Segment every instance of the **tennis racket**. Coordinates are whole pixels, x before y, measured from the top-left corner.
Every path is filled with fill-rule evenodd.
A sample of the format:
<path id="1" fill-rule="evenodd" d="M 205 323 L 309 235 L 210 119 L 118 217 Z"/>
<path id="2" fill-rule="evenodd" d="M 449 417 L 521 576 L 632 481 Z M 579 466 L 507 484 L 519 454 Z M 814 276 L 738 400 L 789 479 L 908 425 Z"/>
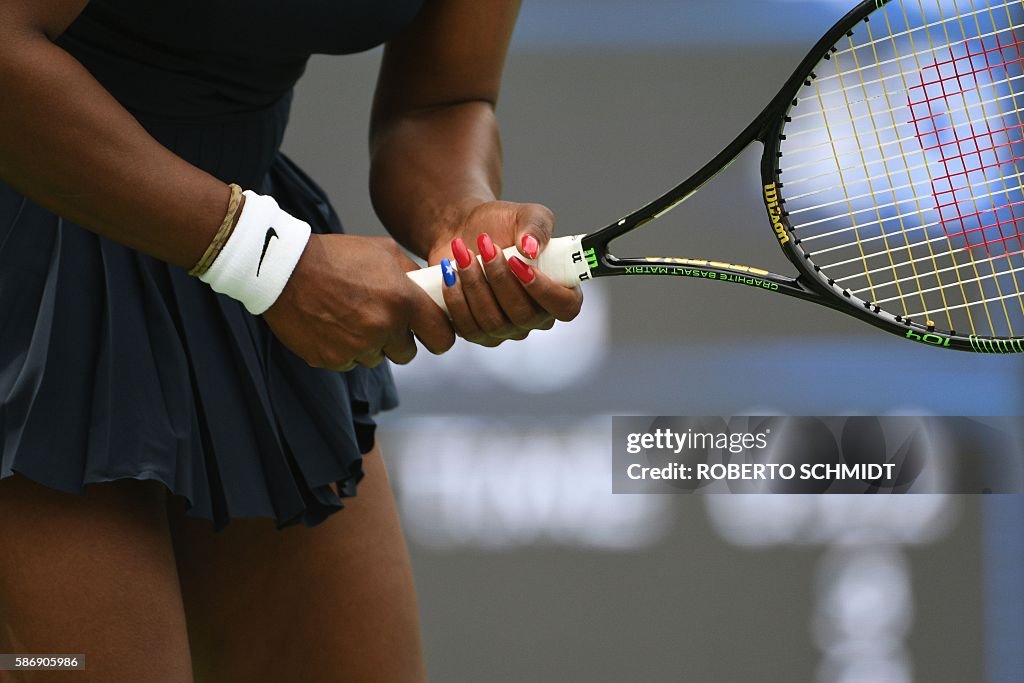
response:
<path id="1" fill-rule="evenodd" d="M 857 5 L 818 42 L 770 104 L 739 137 L 691 177 L 643 207 L 595 233 L 554 239 L 533 265 L 565 285 L 574 286 L 593 278 L 620 276 L 672 276 L 743 285 L 820 304 L 855 317 L 910 340 L 935 347 L 985 353 L 1024 353 L 1024 2 L 999 0 L 868 0 Z M 696 258 L 619 258 L 608 248 L 615 239 L 659 217 L 689 198 L 757 141 L 763 145 L 761 194 L 767 210 L 769 233 L 797 271 L 795 278 L 752 267 Z M 442 275 L 435 266 L 410 275 L 444 308 Z"/>

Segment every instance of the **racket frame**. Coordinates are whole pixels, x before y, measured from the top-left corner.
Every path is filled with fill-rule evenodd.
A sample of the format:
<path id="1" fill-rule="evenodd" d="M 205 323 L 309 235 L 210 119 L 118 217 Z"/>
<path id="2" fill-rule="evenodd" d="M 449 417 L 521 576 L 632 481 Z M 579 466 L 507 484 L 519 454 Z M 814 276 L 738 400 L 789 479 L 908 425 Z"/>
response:
<path id="1" fill-rule="evenodd" d="M 785 209 L 784 184 L 779 164 L 785 126 L 801 89 L 813 81 L 816 67 L 838 50 L 837 44 L 891 0 L 864 0 L 843 17 L 817 42 L 769 104 L 728 146 L 690 177 L 652 201 L 619 220 L 582 238 L 581 250 L 590 263 L 590 277 L 634 275 L 681 276 L 738 283 L 812 302 L 846 313 L 886 331 L 925 345 L 981 353 L 1024 353 L 1024 340 L 1002 337 L 980 337 L 937 329 L 934 325 L 887 312 L 871 302 L 865 301 L 832 281 L 813 264 L 812 255 L 801 247 Z M 619 258 L 608 249 L 614 240 L 658 218 L 693 196 L 706 184 L 729 167 L 749 147 L 757 141 L 764 146 L 761 160 L 762 194 L 772 231 L 787 258 L 800 275 L 789 277 L 741 265 L 696 259 L 666 258 Z"/>

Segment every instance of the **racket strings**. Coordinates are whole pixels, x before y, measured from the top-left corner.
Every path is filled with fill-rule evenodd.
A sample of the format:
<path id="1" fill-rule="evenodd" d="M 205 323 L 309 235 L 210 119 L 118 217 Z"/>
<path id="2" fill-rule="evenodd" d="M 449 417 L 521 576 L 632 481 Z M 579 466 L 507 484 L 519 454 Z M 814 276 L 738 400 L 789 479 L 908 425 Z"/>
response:
<path id="1" fill-rule="evenodd" d="M 871 151 L 880 150 L 899 142 L 908 142 L 916 138 L 916 135 L 909 135 L 901 138 L 897 137 L 878 146 L 864 145 L 864 151 Z M 1015 95 L 1005 95 L 988 100 L 980 99 L 976 102 L 972 102 L 970 106 L 979 108 L 989 105 L 999 105 L 1004 100 L 1012 100 Z M 794 148 L 789 154 L 812 153 L 818 151 L 829 143 L 818 142 L 801 148 Z M 981 117 L 974 116 L 968 107 L 962 108 L 952 107 L 946 111 L 950 116 L 957 115 L 967 115 L 976 120 Z M 870 124 L 875 115 L 889 112 L 874 110 L 873 114 L 851 117 L 851 123 L 855 124 L 860 121 L 865 121 Z M 1015 81 L 1024 79 L 1024 74 L 1001 81 L 992 81 L 987 85 L 994 88 L 1003 85 L 1008 85 Z M 790 138 L 795 138 L 801 135 L 815 135 L 819 137 L 824 129 L 810 129 L 791 134 Z M 900 130 L 901 126 L 899 123 L 893 126 L 876 128 L 876 132 L 883 133 Z M 797 169 L 815 165 L 813 160 L 802 164 L 797 164 L 787 168 L 791 172 Z M 842 143 L 856 141 L 856 136 L 852 135 L 838 138 L 833 142 Z M 953 131 L 955 127 L 951 125 L 944 127 L 938 127 L 932 132 L 939 133 Z M 850 104 L 867 104 L 871 100 L 860 100 Z M 850 109 L 844 106 L 843 108 L 831 108 L 835 111 L 842 111 Z M 899 93 L 885 93 L 884 97 L 891 97 Z M 903 111 L 905 107 L 901 106 L 892 112 Z M 880 96 L 872 99 L 881 99 L 884 95 Z"/>
<path id="2" fill-rule="evenodd" d="M 940 14 L 937 19 L 929 21 L 927 17 L 936 15 L 930 15 L 925 12 L 924 3 L 919 3 L 921 11 L 920 20 L 915 22 L 906 21 L 906 30 L 895 31 L 890 27 L 886 36 L 879 38 L 872 38 L 861 44 L 852 44 L 848 50 L 837 50 L 836 55 L 844 55 L 862 47 L 873 47 L 906 37 L 912 38 L 914 33 L 942 27 L 951 22 L 961 23 L 965 17 L 969 18 L 986 13 L 1020 6 L 1019 0 L 1010 0 L 1007 2 L 993 5 L 988 2 L 981 8 L 976 8 L 972 5 L 970 11 L 958 11 L 954 17 L 947 18 Z M 906 11 L 902 6 L 904 0 L 900 0 L 901 9 L 904 9 L 904 17 L 908 16 Z M 928 4 L 942 5 L 941 1 Z M 965 41 L 971 38 L 965 35 L 963 39 Z M 889 15 L 885 15 L 887 20 Z"/>
<path id="3" fill-rule="evenodd" d="M 983 280 L 990 280 L 995 287 L 998 295 L 987 299 L 983 299 L 982 304 L 991 324 L 992 318 L 987 304 L 994 302 L 999 302 L 1006 320 L 1009 336 L 1016 336 L 1013 326 L 1013 320 L 1015 316 L 1011 316 L 1011 308 L 1007 307 L 1008 300 L 1012 305 L 1012 299 L 1015 295 L 1021 314 L 1024 314 L 1024 301 L 1016 274 L 1019 269 L 1010 268 L 1008 284 L 1012 286 L 1012 292 L 1008 286 L 1005 295 L 1001 283 L 1007 280 L 999 278 L 995 266 L 995 259 L 989 259 L 988 264 L 992 270 L 991 277 L 981 275 L 978 269 L 974 264 L 973 252 L 968 251 L 976 277 L 972 282 L 978 283 L 981 296 L 985 297 L 985 291 L 981 284 Z M 969 231 L 965 227 L 964 213 L 967 213 L 967 218 L 977 218 L 980 225 L 982 221 L 982 214 L 978 207 L 978 202 L 973 193 L 967 193 L 975 209 L 974 213 L 961 211 L 956 199 L 956 192 L 951 190 L 947 195 L 943 183 L 952 186 L 952 180 L 954 176 L 950 170 L 949 157 L 945 152 L 941 156 L 944 168 L 949 175 L 932 180 L 938 207 L 940 218 L 947 218 L 943 214 L 943 209 L 953 208 L 954 220 L 958 220 L 960 227 L 966 239 Z M 1005 248 L 1008 237 L 1004 235 L 1003 229 L 1004 225 L 1011 229 L 1011 238 L 1015 236 L 1020 247 L 1024 250 L 1024 242 L 1021 242 L 1017 219 L 1014 208 L 1019 202 L 1010 201 L 1010 186 L 1000 167 L 1000 171 L 992 171 L 1000 180 L 1003 190 L 1003 195 L 1008 203 L 1001 208 L 1009 208 L 1011 219 L 1007 222 L 1001 220 L 998 213 L 994 213 L 996 226 L 1000 238 Z M 1020 48 L 1022 41 L 1015 38 L 1004 48 L 1001 38 L 997 35 L 998 51 L 1002 59 L 1003 50 L 1011 48 L 1016 51 L 1016 59 L 1004 60 L 1002 67 L 1008 75 L 1008 68 L 1010 64 L 1020 64 L 1024 59 Z M 1008 133 L 1011 129 L 1020 132 L 1024 129 L 1024 122 L 1014 97 L 1013 115 L 1016 120 L 1016 126 L 1006 125 L 998 133 Z M 990 52 L 985 50 L 982 42 L 982 53 L 986 69 L 969 71 L 969 76 L 977 86 L 977 75 L 987 70 L 991 73 L 992 67 L 989 56 Z M 991 144 L 991 151 L 1005 147 L 1010 147 L 1012 157 L 1012 143 L 1007 135 L 1007 143 L 996 143 L 995 134 L 986 122 L 985 127 L 989 133 L 988 140 Z M 952 62 L 957 83 L 962 85 L 962 76 L 958 67 L 958 62 L 954 57 Z M 990 243 L 986 239 L 986 235 L 983 231 L 980 236 L 986 249 L 990 252 Z M 968 67 L 973 67 L 972 55 L 968 44 L 967 51 Z M 980 31 L 980 22 L 977 18 L 977 14 L 973 14 L 976 28 Z M 945 100 L 945 84 L 937 70 Z M 962 18 L 958 25 L 962 33 L 966 33 Z M 962 145 L 958 140 L 957 147 L 960 151 L 960 159 L 963 159 Z M 961 89 L 957 94 L 965 99 L 966 89 Z M 942 197 L 951 198 L 952 202 L 942 203 Z M 957 311 L 962 307 L 969 311 L 971 307 L 964 305 L 957 307 Z M 982 106 L 982 116 L 987 117 L 984 106 Z M 959 13 L 959 8 L 954 0 L 954 9 Z M 1016 189 L 1020 191 L 1024 190 L 1018 182 Z M 1015 156 L 1012 162 L 1014 169 L 1017 158 Z M 987 170 L 983 170 L 984 176 L 990 175 Z M 949 34 L 946 30 L 945 36 L 948 43 Z M 923 314 L 928 316 L 931 312 L 926 310 Z M 931 115 L 931 104 L 929 103 L 929 115 Z M 975 131 L 973 123 L 970 130 Z M 942 227 L 947 228 L 945 220 Z M 974 144 L 976 151 L 979 145 Z M 1018 319 L 1018 329 L 1021 324 Z M 973 0 L 970 1 L 973 9 Z M 1017 142 L 1024 141 L 1023 138 Z M 1009 11 L 1007 15 L 1010 19 Z M 916 127 L 919 122 L 915 122 Z M 1020 196 L 1024 196 L 1023 191 Z M 998 152 L 996 156 L 998 160 Z"/>
<path id="4" fill-rule="evenodd" d="M 946 112 L 950 115 L 968 115 L 973 119 L 979 119 L 972 110 L 981 108 L 987 105 L 1000 105 L 1006 100 L 1015 99 L 1017 93 L 999 95 L 999 87 L 1013 85 L 1015 81 L 1024 79 L 1023 73 L 1000 80 L 991 79 L 984 86 L 992 89 L 997 96 L 987 100 L 982 97 L 976 101 L 966 102 L 964 107 L 951 106 Z M 907 97 L 906 88 L 902 91 L 886 91 L 871 97 L 859 100 L 850 100 L 848 104 L 829 107 L 822 107 L 822 111 L 792 117 L 793 121 L 803 118 L 836 112 L 849 112 L 854 105 L 869 105 L 879 99 L 887 99 L 898 96 Z M 878 125 L 876 120 L 877 115 L 901 113 L 907 108 L 903 104 L 891 110 L 870 109 L 868 113 L 849 117 L 850 124 L 861 122 L 874 126 L 877 132 L 881 133 L 901 130 L 905 127 L 898 121 L 892 125 Z M 811 136 L 820 139 L 817 143 L 791 149 L 789 154 L 811 153 L 830 143 L 820 141 L 822 128 L 806 127 L 786 134 L 788 139 L 793 140 L 801 136 Z M 869 145 L 864 147 L 865 151 L 877 150 L 900 141 L 906 142 L 917 136 L 913 133 L 908 133 L 904 137 L 884 142 L 883 146 L 873 147 Z M 846 137 L 837 138 L 834 142 L 856 142 L 857 136 L 852 134 Z M 812 165 L 813 161 L 788 166 L 789 171 Z M 953 125 L 943 128 L 938 128 L 932 132 L 939 133 L 953 131 Z M 1019 65 L 1024 64 L 1024 59 L 1018 58 L 1005 65 L 1013 63 Z M 939 84 L 935 82 L 922 85 L 929 86 Z M 1024 29 L 1024 24 L 1013 28 Z M 864 82 L 865 89 L 871 84 Z M 1019 43 L 1012 46 L 1019 49 Z"/>
<path id="5" fill-rule="evenodd" d="M 844 213 L 815 219 L 800 224 L 798 229 L 806 231 L 806 228 L 824 224 L 849 214 Z M 810 234 L 803 238 L 807 242 L 819 239 L 830 237 L 851 231 L 853 227 L 837 228 L 830 232 Z M 801 209 L 789 212 L 791 216 L 828 207 L 836 206 L 838 202 L 831 202 L 809 209 Z M 907 202 L 891 202 L 878 205 L 878 209 L 898 209 Z M 920 196 L 911 196 L 912 201 L 929 201 L 934 202 L 934 195 Z M 988 183 L 968 184 L 964 189 L 970 190 L 987 188 Z M 913 226 L 919 229 L 941 225 L 942 221 L 938 220 L 933 222 Z M 1004 176 L 1007 181 L 1020 181 L 1024 172 Z M 909 211 L 908 213 L 894 214 L 893 218 L 905 218 L 915 215 L 917 211 Z M 876 209 L 859 208 L 855 211 L 854 215 L 870 212 Z M 870 198 L 870 193 L 852 196 L 851 199 L 863 199 Z M 897 191 L 911 188 L 911 186 L 894 186 Z M 1012 202 L 1015 207 L 1021 202 Z"/>
<path id="6" fill-rule="evenodd" d="M 982 41 L 993 38 L 999 38 L 1000 34 L 1011 32 L 1024 28 L 1024 24 L 1016 24 L 996 31 L 992 31 L 967 40 L 950 43 L 949 48 L 965 46 L 971 41 Z M 906 92 L 883 90 L 881 92 L 858 99 L 852 100 L 850 104 L 865 104 L 882 98 L 883 94 L 894 95 L 902 95 Z M 891 80 L 902 80 L 904 74 L 901 70 L 894 74 L 883 75 L 878 78 L 864 81 L 865 86 L 876 86 Z M 898 62 L 905 59 L 914 61 L 915 55 L 898 59 L 888 60 L 880 60 L 873 66 L 877 68 L 890 64 L 898 67 Z M 791 118 L 796 121 L 817 116 L 817 112 L 800 114 L 794 113 Z M 852 69 L 845 72 L 840 72 L 842 76 L 857 75 L 859 69 Z M 820 83 L 832 78 L 840 78 L 840 73 L 830 77 L 816 76 Z M 823 111 L 827 112 L 843 110 L 842 106 L 827 107 Z M 1019 78 L 1014 77 L 1005 81 L 993 81 L 993 84 L 1000 85 Z M 816 132 L 815 129 L 809 129 L 796 134 L 810 134 Z"/>
<path id="7" fill-rule="evenodd" d="M 856 135 L 801 148 L 787 147 L 787 157 L 814 152 L 829 144 L 835 143 L 856 142 Z M 809 185 L 826 177 L 835 177 L 835 171 L 831 169 L 811 176 L 794 179 L 787 178 L 787 184 L 805 186 Z M 863 151 L 876 151 L 887 145 L 897 144 L 902 145 L 912 141 L 918 137 L 916 132 L 879 145 L 861 145 Z M 804 193 L 789 196 L 789 201 L 801 200 L 838 189 L 838 185 L 825 185 Z M 803 163 L 791 164 L 787 162 L 787 170 L 790 174 L 795 169 L 820 165 L 820 158 Z M 815 211 L 842 202 L 826 202 L 794 211 L 794 215 L 801 211 Z M 1016 93 L 988 101 L 983 100 L 978 103 L 981 107 L 995 104 L 1016 97 Z M 926 160 L 921 163 L 908 165 L 906 171 L 919 171 L 927 169 L 929 164 Z M 955 131 L 955 126 L 938 127 L 931 132 L 938 134 Z M 966 108 L 962 109 L 952 108 L 947 112 L 951 115 L 968 113 Z M 886 175 L 870 176 L 865 180 L 869 182 L 886 179 Z M 855 164 L 850 164 L 840 170 L 851 171 L 861 167 Z M 902 184 L 893 189 L 904 190 L 915 186 L 910 184 Z M 879 128 L 878 133 L 897 129 L 898 124 L 887 128 Z M 925 148 L 924 152 L 942 147 L 937 143 L 933 146 Z M 870 119 L 872 116 L 854 117 L 851 121 Z M 1009 126 L 1006 130 L 1020 129 L 1022 125 Z M 968 138 L 980 139 L 983 134 L 977 134 Z M 1024 75 L 1020 75 L 1012 80 L 1023 79 Z M 905 154 L 901 153 L 898 158 L 905 158 Z M 1011 161 L 1021 160 L 1015 156 Z M 793 138 L 792 134 L 787 134 L 787 138 Z M 888 157 L 881 157 L 886 160 L 893 160 Z"/>
<path id="8" fill-rule="evenodd" d="M 906 37 L 910 42 L 914 33 L 934 28 L 945 28 L 945 24 L 962 22 L 966 14 L 974 16 L 984 13 L 1018 6 L 1020 0 L 1014 0 L 1006 3 L 992 6 L 968 13 L 963 13 L 931 23 L 927 26 L 918 26 L 911 31 L 899 32 L 889 29 L 885 37 L 871 40 L 861 44 L 855 44 L 852 49 L 838 50 L 833 56 L 840 59 L 858 49 L 869 47 L 876 49 L 880 46 L 885 47 L 897 38 Z M 898 54 L 888 59 L 881 58 L 867 67 L 861 68 L 857 67 L 844 71 L 840 68 L 837 73 L 818 76 L 822 83 L 854 74 L 859 70 L 874 72 L 875 68 L 889 66 L 904 60 L 912 61 L 916 56 L 912 54 Z M 952 48 L 962 46 L 970 41 L 994 37 L 998 33 L 1022 28 L 1022 25 L 1012 24 L 1006 27 L 984 31 L 978 30 L 975 35 L 965 36 L 958 40 L 948 40 L 945 46 Z M 866 80 L 867 85 L 872 85 L 889 80 L 896 80 L 901 77 L 897 72 L 887 75 L 882 75 L 876 80 Z"/>
<path id="9" fill-rule="evenodd" d="M 892 153 L 891 148 L 901 143 L 913 142 L 919 138 L 916 132 L 906 132 L 905 125 L 914 121 L 900 121 L 890 126 L 879 126 L 875 120 L 879 116 L 886 114 L 898 115 L 906 111 L 906 106 L 900 105 L 891 112 L 871 107 L 871 113 L 850 118 L 850 125 L 856 127 L 874 126 L 877 133 L 890 134 L 879 144 L 861 146 L 864 151 L 878 152 L 882 156 Z M 858 137 L 853 134 L 824 142 L 820 140 L 826 129 L 805 129 L 798 133 L 786 134 L 790 144 L 789 155 L 807 155 L 807 160 L 787 165 L 787 173 L 806 168 L 815 168 L 819 160 L 816 155 L 833 143 L 857 143 Z M 994 122 L 978 113 L 984 109 L 999 109 L 1014 106 L 1017 94 L 1008 94 L 989 99 L 973 98 L 962 107 L 950 106 L 943 112 L 949 120 L 970 120 L 977 124 Z M 957 131 L 957 126 L 947 121 L 935 119 L 930 122 L 933 127 L 929 132 L 937 136 Z M 1013 84 L 1017 81 L 1024 81 L 1024 73 L 1010 79 L 989 82 L 986 86 L 995 90 L 1000 86 L 1011 86 L 1015 89 L 1024 89 L 1024 83 Z M 800 147 L 796 146 L 797 138 L 802 135 L 811 136 L 818 141 Z M 818 179 L 822 174 L 818 173 L 798 179 L 803 182 Z M 877 99 L 896 97 L 898 93 L 885 93 Z M 849 110 L 845 105 L 842 109 L 831 108 L 838 112 Z M 859 101 L 858 104 L 870 105 L 870 101 Z M 934 145 L 924 151 L 930 151 L 938 146 Z M 998 116 L 994 115 L 997 122 Z"/>
<path id="10" fill-rule="evenodd" d="M 965 250 L 955 251 L 951 252 L 944 252 L 926 257 L 924 256 L 911 260 L 895 263 L 896 268 L 922 262 L 933 261 L 938 258 L 946 256 L 952 256 Z M 954 271 L 957 265 L 945 267 L 936 267 L 935 274 L 940 274 Z M 842 278 L 836 278 L 835 282 L 844 283 L 850 281 L 856 276 L 849 276 Z M 925 293 L 932 291 L 936 291 L 940 288 L 948 286 L 954 286 L 959 283 L 955 283 L 952 285 L 941 285 L 935 288 L 927 290 L 921 290 Z M 852 293 L 859 296 L 865 293 L 867 289 L 852 289 Z M 884 303 L 888 301 L 887 299 L 878 299 L 873 303 Z M 877 268 L 874 272 L 884 272 L 888 268 Z M 910 280 L 910 278 L 905 278 L 900 282 L 905 282 Z M 984 276 L 984 279 L 992 276 Z"/>
<path id="11" fill-rule="evenodd" d="M 816 195 L 833 192 L 840 189 L 840 185 L 828 185 L 819 189 L 801 194 L 795 194 L 786 200 L 790 203 L 796 203 Z M 803 206 L 806 202 L 801 203 L 802 208 L 791 210 L 792 215 L 809 212 L 817 212 L 824 208 L 834 206 L 840 202 L 827 201 L 820 204 Z M 831 178 L 836 174 L 831 172 L 817 176 L 794 181 L 787 179 L 787 185 L 795 186 L 808 184 L 813 181 L 818 181 L 826 177 Z M 904 184 L 895 186 L 891 189 L 899 191 L 903 190 L 914 189 L 917 184 Z M 927 164 L 907 166 L 906 171 L 920 171 L 928 168 Z M 885 179 L 885 176 L 868 176 L 865 181 L 872 182 Z M 970 188 L 984 187 L 982 183 L 967 185 Z M 1005 177 L 1020 177 L 1024 175 L 1023 171 Z M 869 194 L 860 194 L 853 197 L 861 199 L 869 197 Z M 853 166 L 841 170 L 854 170 Z M 899 202 L 894 202 L 888 206 L 896 206 Z"/>
<path id="12" fill-rule="evenodd" d="M 980 273 L 977 277 L 939 285 L 926 289 L 920 290 L 919 294 L 926 294 L 934 292 L 938 292 L 944 289 L 961 286 L 965 284 L 977 283 L 996 277 L 993 275 L 981 275 Z M 876 304 L 882 305 L 899 300 L 900 296 L 892 296 L 887 298 L 877 298 L 872 301 Z M 1014 274 L 1024 271 L 1024 264 L 1006 272 Z M 853 294 L 860 295 L 867 290 L 852 290 Z M 953 268 L 948 268 L 938 272 L 953 270 Z M 1013 296 L 1019 296 L 1019 292 L 1012 295 Z M 910 281 L 909 277 L 904 281 Z M 930 313 L 935 311 L 924 311 Z"/>
<path id="13" fill-rule="evenodd" d="M 973 252 L 968 249 L 965 253 L 975 277 L 964 280 L 959 269 L 954 269 L 956 280 L 955 284 L 967 300 L 967 291 L 974 291 L 969 283 L 977 283 L 979 290 L 979 303 L 988 323 L 990 331 L 996 329 L 996 323 L 999 319 L 997 310 L 993 319 L 993 311 L 988 307 L 988 303 L 999 302 L 1007 324 L 1002 333 L 1015 336 L 1013 325 L 1014 321 L 1005 303 L 1013 294 L 1004 294 L 1002 285 L 995 266 L 995 260 L 990 258 L 988 264 L 992 270 L 991 276 L 983 276 L 979 270 Z M 946 153 L 947 148 L 942 146 L 943 152 L 940 157 L 946 176 L 932 179 L 933 194 L 937 200 L 939 216 L 947 236 L 950 236 L 942 209 L 941 198 L 946 196 L 944 190 L 949 189 L 951 197 L 956 197 L 953 180 L 961 174 L 950 170 L 950 158 L 958 159 L 962 169 L 966 169 L 966 164 L 962 163 L 964 159 L 963 143 L 960 139 L 961 135 L 955 135 L 957 155 L 953 156 Z M 960 86 L 960 90 L 951 93 L 947 91 L 946 82 L 950 77 L 943 78 L 938 60 L 935 69 L 942 102 L 948 103 L 951 97 L 963 97 L 966 106 L 966 94 L 971 86 L 963 87 L 963 76 L 959 67 L 960 63 L 950 50 L 950 63 L 953 67 L 954 88 Z M 922 72 L 922 90 L 927 108 L 927 116 L 921 120 L 914 117 L 915 94 L 916 88 L 911 88 L 910 104 L 913 124 L 917 133 L 921 134 L 921 126 L 922 120 L 935 120 L 935 114 L 931 104 L 940 100 L 938 95 L 929 99 L 927 88 L 924 84 L 930 67 L 926 67 Z M 980 69 L 975 69 L 972 62 L 969 42 L 966 46 L 967 71 L 967 77 L 973 81 L 974 87 L 978 86 L 978 74 L 984 71 Z M 956 305 L 950 305 L 943 294 L 943 307 L 947 316 L 951 318 L 952 312 L 963 310 L 970 316 L 971 308 L 968 302 Z M 1024 298 L 1022 298 L 1014 269 L 1010 268 L 1010 283 L 1016 294 L 1022 313 L 1024 313 Z M 1020 41 L 1015 39 L 1011 42 L 1016 49 L 1017 59 L 1004 60 L 1003 67 L 1008 75 L 1008 65 L 1012 62 L 1021 63 Z M 962 35 L 966 35 L 967 31 L 962 19 L 963 15 L 955 0 L 953 0 L 953 8 L 958 18 L 958 26 Z M 978 209 L 978 201 L 974 193 L 967 193 L 968 202 L 973 205 L 980 224 L 981 213 Z M 982 283 L 994 285 L 997 295 L 986 298 L 986 290 Z M 959 224 L 965 238 L 969 235 L 962 214 L 959 218 Z M 991 65 L 982 41 L 981 45 L 987 70 L 991 72 Z M 943 36 L 947 43 L 951 42 L 950 34 L 947 25 L 943 24 Z M 1002 183 L 1004 192 L 1008 192 L 1008 187 L 1002 173 L 996 172 Z M 935 312 L 925 305 L 921 314 L 927 318 Z M 979 13 L 973 12 L 969 15 L 975 18 L 975 26 L 980 33 L 980 23 L 977 18 Z M 936 51 L 936 47 L 929 34 L 929 49 L 933 55 Z M 990 149 L 994 151 L 997 147 L 994 136 L 990 134 L 989 139 L 992 144 Z M 982 176 L 987 179 L 990 175 L 987 168 L 981 168 Z M 1014 97 L 1014 109 L 1018 123 L 1021 121 Z M 996 219 L 996 225 L 1002 237 L 1002 221 Z M 1002 54 L 1002 42 L 997 33 L 997 42 L 1000 54 Z M 947 285 L 940 284 L 936 290 L 943 292 L 947 289 Z M 954 213 L 960 213 L 959 206 L 955 200 L 951 203 L 956 208 Z M 983 104 L 981 110 L 982 119 L 988 117 Z M 972 133 L 976 130 L 973 120 L 969 126 Z M 984 245 L 990 254 L 989 243 L 983 240 Z M 981 157 L 978 146 L 974 144 L 974 150 Z M 985 127 L 991 134 L 991 129 L 986 121 Z M 1007 132 L 1010 128 L 1005 126 L 1002 132 Z M 970 324 L 974 327 L 974 319 L 970 318 Z M 1006 18 L 1010 18 L 1008 9 Z M 994 20 L 994 16 L 990 12 L 990 17 Z M 969 0 L 973 8 L 973 0 Z M 964 290 L 967 283 L 969 288 Z M 939 11 L 943 9 L 940 4 Z M 957 256 L 953 256 L 955 262 Z"/>
<path id="14" fill-rule="evenodd" d="M 875 12 L 821 63 L 790 111 L 779 162 L 786 210 L 799 243 L 822 274 L 858 297 L 893 314 L 929 325 L 978 336 L 1016 336 L 1024 333 L 1024 99 L 1024 2 L 993 2 L 989 0 L 895 0 Z M 789 177 L 802 168 L 799 179 Z"/>

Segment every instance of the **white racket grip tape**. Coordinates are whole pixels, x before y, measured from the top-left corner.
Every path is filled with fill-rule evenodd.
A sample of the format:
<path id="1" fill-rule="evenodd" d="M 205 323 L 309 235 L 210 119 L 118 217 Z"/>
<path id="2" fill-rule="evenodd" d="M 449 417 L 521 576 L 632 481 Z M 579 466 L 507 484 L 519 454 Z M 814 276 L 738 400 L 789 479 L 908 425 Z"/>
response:
<path id="1" fill-rule="evenodd" d="M 558 283 L 568 287 L 577 287 L 584 281 L 592 277 L 591 271 L 587 256 L 582 250 L 582 235 L 552 238 L 536 260 L 526 259 L 515 246 L 507 248 L 503 252 L 506 258 L 516 256 L 536 269 L 546 274 Z M 447 308 L 443 294 L 445 287 L 440 265 L 409 272 L 409 277 L 430 295 L 437 305 L 447 312 Z M 481 257 L 477 256 L 478 260 L 482 261 Z"/>

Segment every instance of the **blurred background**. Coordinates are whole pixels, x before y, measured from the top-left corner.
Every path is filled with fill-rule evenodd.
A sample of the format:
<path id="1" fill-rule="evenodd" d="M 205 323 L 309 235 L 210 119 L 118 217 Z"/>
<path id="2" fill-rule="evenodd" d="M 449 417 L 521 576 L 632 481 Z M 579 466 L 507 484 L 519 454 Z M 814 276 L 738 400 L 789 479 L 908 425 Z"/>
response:
<path id="1" fill-rule="evenodd" d="M 859 414 L 1021 415 L 1024 369 L 1019 359 L 949 353 L 913 345 L 830 311 L 736 287 L 691 281 L 630 280 L 591 283 L 580 320 L 494 351 L 461 344 L 443 358 L 424 353 L 410 366 L 396 370 L 404 404 L 381 418 L 381 435 L 404 518 L 418 581 L 430 673 L 434 681 L 698 681 L 945 682 L 1022 680 L 1024 667 L 1024 504 L 1019 496 L 808 497 L 611 495 L 611 415 Z M 584 233 L 610 223 L 683 179 L 733 139 L 775 93 L 811 44 L 853 4 L 852 0 L 526 0 L 510 54 L 500 108 L 506 152 L 506 198 L 545 203 L 556 212 L 560 234 Z M 351 233 L 382 233 L 368 200 L 366 124 L 380 51 L 348 58 L 314 58 L 298 91 L 286 150 L 329 190 Z M 758 148 L 646 233 L 617 243 L 618 253 L 662 253 L 734 261 L 788 273 L 759 202 Z"/>

